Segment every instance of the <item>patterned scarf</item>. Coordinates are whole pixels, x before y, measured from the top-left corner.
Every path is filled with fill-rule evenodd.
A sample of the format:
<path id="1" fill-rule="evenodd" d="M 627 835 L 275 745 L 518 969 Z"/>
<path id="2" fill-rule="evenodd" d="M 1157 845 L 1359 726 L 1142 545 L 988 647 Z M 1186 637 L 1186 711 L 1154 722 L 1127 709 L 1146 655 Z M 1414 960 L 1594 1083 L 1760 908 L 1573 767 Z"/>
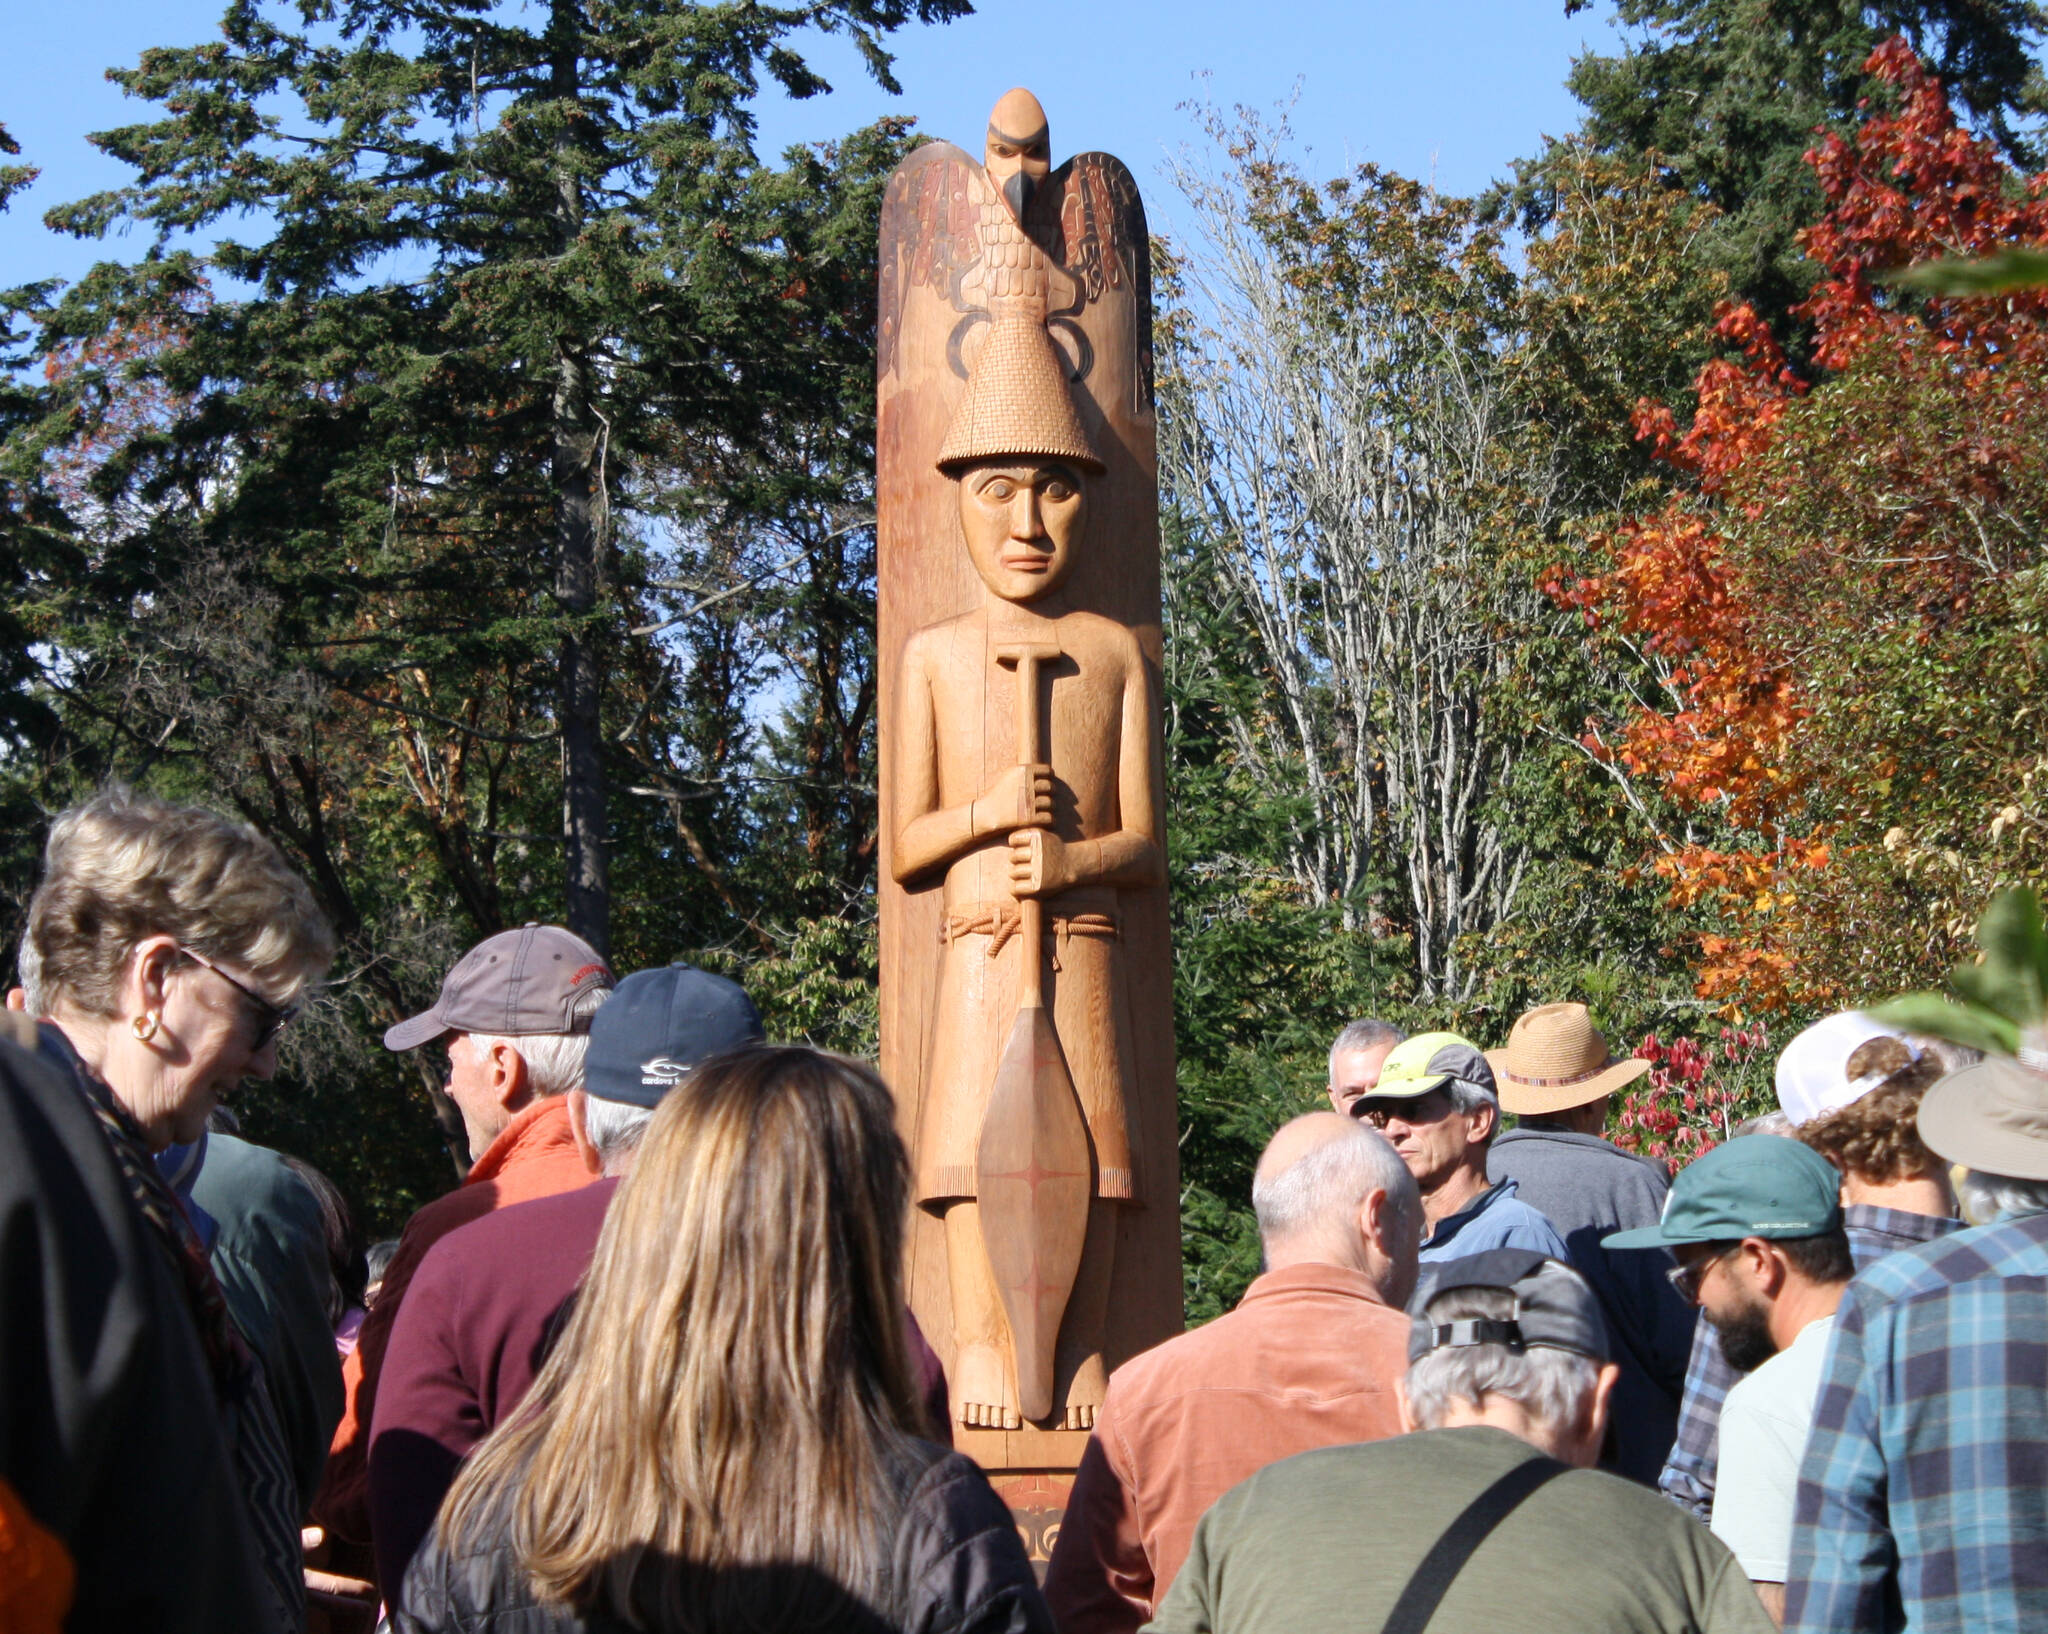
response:
<path id="1" fill-rule="evenodd" d="M 233 1321 L 199 1232 L 150 1157 L 138 1124 L 69 1046 L 69 1040 L 62 1040 L 74 1080 L 100 1123 L 127 1190 L 168 1259 L 185 1294 L 208 1363 L 217 1399 L 224 1404 L 240 1403 L 246 1396 L 254 1376 L 251 1353 Z M 53 1027 L 44 1028 L 44 1039 L 62 1035 Z"/>

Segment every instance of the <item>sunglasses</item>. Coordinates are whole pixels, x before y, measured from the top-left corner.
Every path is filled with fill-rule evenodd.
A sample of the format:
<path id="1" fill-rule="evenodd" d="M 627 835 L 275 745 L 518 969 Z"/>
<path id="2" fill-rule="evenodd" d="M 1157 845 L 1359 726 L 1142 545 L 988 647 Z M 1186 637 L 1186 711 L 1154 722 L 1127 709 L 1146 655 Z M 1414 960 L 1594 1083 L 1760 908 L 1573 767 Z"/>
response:
<path id="1" fill-rule="evenodd" d="M 212 960 L 181 945 L 180 953 L 218 976 L 239 992 L 252 1005 L 257 1024 L 250 1047 L 252 1054 L 262 1051 L 301 1010 L 300 1004 L 279 1008 Z"/>
<path id="2" fill-rule="evenodd" d="M 1699 1289 L 1708 1271 L 1739 1250 L 1739 1244 L 1689 1264 L 1679 1264 L 1664 1273 L 1671 1285 L 1689 1305 L 1699 1305 Z"/>
<path id="3" fill-rule="evenodd" d="M 1415 1097 L 1376 1099 L 1370 1092 L 1352 1103 L 1352 1116 L 1382 1132 L 1391 1120 L 1397 1119 L 1410 1125 L 1422 1125 L 1440 1121 L 1450 1113 L 1454 1104 L 1446 1091 L 1438 1087 Z"/>

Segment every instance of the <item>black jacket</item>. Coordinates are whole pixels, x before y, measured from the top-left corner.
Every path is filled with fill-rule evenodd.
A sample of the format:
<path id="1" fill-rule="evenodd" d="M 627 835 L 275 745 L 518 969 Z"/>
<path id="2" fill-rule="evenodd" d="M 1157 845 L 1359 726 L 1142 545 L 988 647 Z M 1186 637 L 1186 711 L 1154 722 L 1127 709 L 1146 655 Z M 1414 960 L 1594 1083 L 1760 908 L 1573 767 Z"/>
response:
<path id="1" fill-rule="evenodd" d="M 888 1584 L 880 1607 L 865 1606 L 826 1587 L 826 1596 L 844 1599 L 843 1612 L 813 1626 L 845 1630 L 849 1634 L 1052 1634 L 1053 1625 L 1011 1514 L 970 1459 L 926 1442 L 914 1442 L 915 1461 L 904 1473 Z M 431 1535 L 406 1574 L 402 1608 L 393 1626 L 401 1634 L 619 1634 L 623 1624 L 535 1602 L 503 1532 L 452 1559 Z"/>
<path id="2" fill-rule="evenodd" d="M 13 1486 L 34 1518 L 61 1540 L 76 1566 L 77 1598 L 64 1626 L 74 1634 L 245 1634 L 272 1626 L 210 1378 L 181 1290 L 126 1189 L 98 1124 L 66 1074 L 9 1042 L 0 1043 L 0 1477 Z"/>

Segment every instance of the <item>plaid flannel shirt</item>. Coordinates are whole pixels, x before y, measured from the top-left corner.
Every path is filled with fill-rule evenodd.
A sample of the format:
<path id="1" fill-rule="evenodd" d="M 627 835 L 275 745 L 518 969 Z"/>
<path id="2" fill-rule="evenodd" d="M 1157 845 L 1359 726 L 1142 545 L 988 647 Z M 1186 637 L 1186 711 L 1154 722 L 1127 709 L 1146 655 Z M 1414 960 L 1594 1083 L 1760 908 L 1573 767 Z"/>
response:
<path id="1" fill-rule="evenodd" d="M 1673 1448 L 1658 1481 L 1659 1488 L 1703 1524 L 1710 1524 L 1717 1470 L 1719 1417 L 1728 1389 L 1743 1376 L 1725 1361 L 1713 1324 L 1702 1320 L 1696 1327 Z M 1958 1220 L 1854 1203 L 1844 1208 L 1844 1223 L 1855 1267 L 1860 1271 L 1895 1251 L 1934 1240 L 1960 1228 Z"/>
<path id="2" fill-rule="evenodd" d="M 1812 1436 L 1802 1464 L 1792 1540 L 1785 1627 L 1788 1634 L 1853 1634 L 1910 1630 L 1912 1634 L 1994 1634 L 2048 1628 L 2048 1213 L 2001 1221 L 1888 1257 L 1853 1280 L 1840 1308 Z"/>

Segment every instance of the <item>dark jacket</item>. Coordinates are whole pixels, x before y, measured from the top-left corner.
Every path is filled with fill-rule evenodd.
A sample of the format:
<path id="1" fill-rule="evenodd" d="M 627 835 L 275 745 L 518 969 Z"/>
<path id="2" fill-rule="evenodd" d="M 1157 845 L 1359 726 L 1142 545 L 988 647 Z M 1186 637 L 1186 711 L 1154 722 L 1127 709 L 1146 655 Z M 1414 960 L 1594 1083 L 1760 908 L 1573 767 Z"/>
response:
<path id="1" fill-rule="evenodd" d="M 464 1459 L 523 1399 L 567 1317 L 569 1303 L 592 1258 L 619 1179 L 606 1177 L 580 1189 L 503 1208 L 447 1234 L 422 1259 L 404 1307 L 391 1328 L 371 1431 L 369 1474 L 370 1514 L 378 1581 L 392 1605 L 400 1601 L 405 1568 L 428 1531 Z M 906 1312 L 913 1355 L 934 1435 L 947 1434 L 945 1383 L 938 1362 Z"/>
<path id="2" fill-rule="evenodd" d="M 295 1520 L 310 1507 L 343 1406 L 341 1363 L 324 1305 L 330 1277 L 320 1205 L 310 1189 L 278 1153 L 231 1136 L 210 1134 L 192 1197 L 218 1224 L 210 1259 L 237 1326 L 260 1359 L 292 1464 L 299 1499 Z"/>
<path id="3" fill-rule="evenodd" d="M 1053 1625 L 1011 1514 L 970 1459 L 930 1443 L 915 1442 L 913 1461 L 898 1480 L 902 1498 L 882 1606 L 870 1607 L 846 1598 L 843 1614 L 814 1625 L 856 1634 L 1052 1634 Z M 393 1626 L 398 1634 L 617 1634 L 624 1626 L 606 1617 L 585 1617 L 566 1607 L 545 1607 L 534 1601 L 500 1525 L 487 1528 L 490 1539 L 452 1559 L 432 1537 L 418 1552 L 405 1578 L 403 1607 L 395 1612 Z"/>
<path id="4" fill-rule="evenodd" d="M 76 1566 L 76 1600 L 65 1625 L 72 1633 L 241 1634 L 271 1626 L 256 1559 L 207 1367 L 181 1288 L 128 1192 L 95 1117 L 61 1068 L 0 1043 L 0 1478 L 12 1485 L 33 1517 L 62 1542 Z"/>
<path id="5" fill-rule="evenodd" d="M 1674 1290 L 1665 1274 L 1675 1262 L 1665 1250 L 1605 1250 L 1600 1240 L 1610 1232 L 1657 1224 L 1669 1184 L 1661 1168 L 1594 1136 L 1541 1128 L 1516 1128 L 1496 1138 L 1488 1157 L 1489 1179 L 1516 1179 L 1522 1198 L 1543 1212 L 1565 1239 L 1573 1266 L 1591 1283 L 1600 1303 L 1620 1373 L 1611 1406 L 1614 1456 L 1605 1466 L 1645 1485 L 1655 1485 L 1674 1440 L 1697 1314 Z"/>

